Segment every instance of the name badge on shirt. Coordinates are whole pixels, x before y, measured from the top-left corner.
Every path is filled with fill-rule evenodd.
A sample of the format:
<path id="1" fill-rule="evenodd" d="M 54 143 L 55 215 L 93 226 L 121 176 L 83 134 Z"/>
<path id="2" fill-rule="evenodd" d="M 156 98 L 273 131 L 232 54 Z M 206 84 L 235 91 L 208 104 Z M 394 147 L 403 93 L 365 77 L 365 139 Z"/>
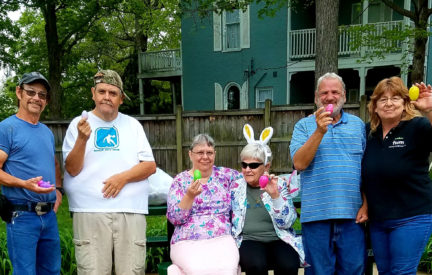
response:
<path id="1" fill-rule="evenodd" d="M 393 143 L 390 143 L 388 148 L 390 149 L 393 148 L 402 148 L 406 147 L 406 145 L 403 137 L 397 137 L 391 142 Z"/>

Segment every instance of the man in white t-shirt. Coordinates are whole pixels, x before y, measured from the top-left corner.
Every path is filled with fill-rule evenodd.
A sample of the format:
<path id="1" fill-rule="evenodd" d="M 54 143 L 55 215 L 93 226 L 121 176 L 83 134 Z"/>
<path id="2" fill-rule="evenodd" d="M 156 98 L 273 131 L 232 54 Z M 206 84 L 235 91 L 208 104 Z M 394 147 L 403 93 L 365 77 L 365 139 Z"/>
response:
<path id="1" fill-rule="evenodd" d="M 127 96 L 124 92 L 121 77 L 113 70 L 101 70 L 94 77 L 94 86 L 91 90 L 95 108 L 91 111 L 73 119 L 68 128 L 63 145 L 63 151 L 65 172 L 64 179 L 64 187 L 69 200 L 69 207 L 73 215 L 74 240 L 78 274 L 111 274 L 113 262 L 116 274 L 145 274 L 146 240 L 146 220 L 144 214 L 148 214 L 148 177 L 157 170 L 152 151 L 141 124 L 137 120 L 118 111 L 119 107 Z"/>

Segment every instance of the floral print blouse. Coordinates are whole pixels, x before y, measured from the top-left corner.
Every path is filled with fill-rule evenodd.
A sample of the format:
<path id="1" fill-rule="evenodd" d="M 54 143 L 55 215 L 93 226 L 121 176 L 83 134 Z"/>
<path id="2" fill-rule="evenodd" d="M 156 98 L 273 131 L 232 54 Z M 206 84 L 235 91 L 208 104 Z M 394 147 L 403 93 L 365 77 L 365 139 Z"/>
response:
<path id="1" fill-rule="evenodd" d="M 296 235 L 295 231 L 292 227 L 297 217 L 297 213 L 293 204 L 292 199 L 298 195 L 300 191 L 300 181 L 296 171 L 295 171 L 290 175 L 280 175 L 278 182 L 278 187 L 280 194 L 279 198 L 275 200 L 272 199 L 269 194 L 265 192 L 261 194 L 261 199 L 272 220 L 276 234 L 283 241 L 288 244 L 298 253 L 301 266 L 309 266 L 305 261 L 305 255 L 301 236 Z M 247 206 L 247 184 L 244 178 L 241 178 L 231 185 L 232 208 L 232 234 L 236 242 L 238 247 L 240 247 L 243 239 L 242 232 L 246 216 Z"/>
<path id="2" fill-rule="evenodd" d="M 208 239 L 231 234 L 231 223 L 230 219 L 231 205 L 231 198 L 230 189 L 233 182 L 242 177 L 238 171 L 229 168 L 213 166 L 212 173 L 207 183 L 202 185 L 203 192 L 195 197 L 192 208 L 187 210 L 179 208 L 178 205 L 185 194 L 188 187 L 193 181 L 193 177 L 187 171 L 183 171 L 175 177 L 169 191 L 167 201 L 167 218 L 175 227 L 171 242 L 173 244 L 185 240 L 199 240 Z"/>

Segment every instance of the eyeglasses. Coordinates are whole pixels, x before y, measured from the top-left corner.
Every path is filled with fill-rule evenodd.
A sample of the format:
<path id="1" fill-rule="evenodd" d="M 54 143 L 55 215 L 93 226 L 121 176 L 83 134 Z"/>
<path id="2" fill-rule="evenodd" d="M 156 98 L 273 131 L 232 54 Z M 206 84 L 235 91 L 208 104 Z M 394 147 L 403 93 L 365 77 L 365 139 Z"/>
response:
<path id="1" fill-rule="evenodd" d="M 400 101 L 401 99 L 402 101 L 402 97 L 398 96 L 394 96 L 390 98 L 386 98 L 384 97 L 379 99 L 378 102 L 379 104 L 383 105 L 387 104 L 387 103 L 389 99 L 392 103 L 396 103 Z"/>
<path id="2" fill-rule="evenodd" d="M 48 94 L 46 93 L 41 92 L 37 92 L 33 90 L 28 90 L 24 88 L 21 89 L 24 90 L 29 97 L 33 97 L 37 94 L 39 98 L 39 99 L 43 100 L 47 100 L 48 96 Z"/>
<path id="3" fill-rule="evenodd" d="M 204 157 L 204 155 L 207 155 L 209 157 L 213 157 L 215 153 L 214 151 L 201 151 L 195 152 L 191 150 L 191 152 L 199 156 L 200 157 Z"/>
<path id="4" fill-rule="evenodd" d="M 262 163 L 257 163 L 259 162 L 251 163 L 241 162 L 241 164 L 242 168 L 246 169 L 248 167 L 251 169 L 255 169 L 264 164 Z"/>

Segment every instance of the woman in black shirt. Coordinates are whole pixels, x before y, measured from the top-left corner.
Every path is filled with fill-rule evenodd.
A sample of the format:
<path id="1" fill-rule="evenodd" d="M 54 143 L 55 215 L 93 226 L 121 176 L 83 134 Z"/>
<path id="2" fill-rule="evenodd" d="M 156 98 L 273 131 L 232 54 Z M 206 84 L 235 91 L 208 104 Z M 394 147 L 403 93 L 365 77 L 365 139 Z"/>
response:
<path id="1" fill-rule="evenodd" d="M 379 274 L 415 274 L 420 258 L 432 231 L 432 183 L 429 178 L 428 167 L 428 161 L 429 155 L 432 150 L 432 87 L 423 83 L 417 85 L 420 90 L 420 97 L 415 101 L 411 101 L 407 88 L 399 77 L 392 77 L 379 82 L 374 91 L 368 107 L 371 122 L 366 125 L 367 137 L 367 143 L 362 166 L 362 187 L 367 199 L 369 214 L 372 245 Z"/>

